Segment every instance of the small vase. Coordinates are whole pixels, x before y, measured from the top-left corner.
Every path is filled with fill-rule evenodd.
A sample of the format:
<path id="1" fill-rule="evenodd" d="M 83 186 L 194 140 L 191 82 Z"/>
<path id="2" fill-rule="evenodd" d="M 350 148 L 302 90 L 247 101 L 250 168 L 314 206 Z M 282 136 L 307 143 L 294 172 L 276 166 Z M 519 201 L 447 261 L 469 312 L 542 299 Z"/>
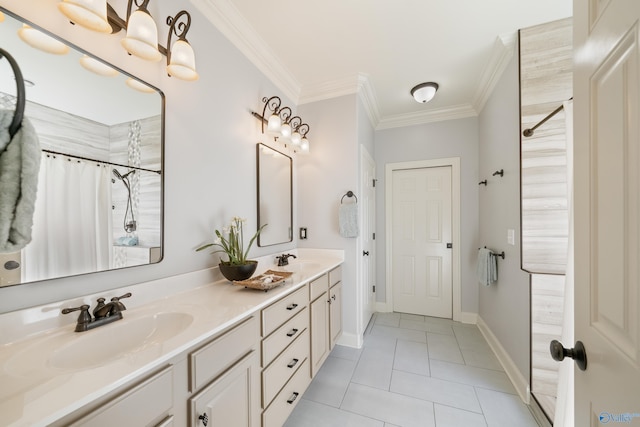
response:
<path id="1" fill-rule="evenodd" d="M 254 260 L 249 260 L 244 264 L 238 265 L 230 264 L 227 262 L 220 262 L 219 267 L 220 271 L 224 277 L 230 281 L 238 281 L 245 280 L 251 277 L 255 271 L 257 267 L 258 262 Z"/>

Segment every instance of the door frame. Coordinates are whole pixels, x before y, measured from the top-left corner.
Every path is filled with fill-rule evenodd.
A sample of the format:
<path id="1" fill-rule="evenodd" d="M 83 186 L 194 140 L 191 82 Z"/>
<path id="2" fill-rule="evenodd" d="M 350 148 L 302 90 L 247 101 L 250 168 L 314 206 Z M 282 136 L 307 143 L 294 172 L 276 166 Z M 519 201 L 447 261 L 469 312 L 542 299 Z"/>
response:
<path id="1" fill-rule="evenodd" d="M 460 157 L 391 163 L 385 164 L 385 223 L 386 245 L 386 303 L 379 306 L 380 310 L 389 312 L 393 310 L 392 267 L 392 242 L 393 234 L 392 211 L 393 189 L 393 172 L 399 170 L 431 168 L 436 167 L 451 167 L 452 177 L 451 190 L 452 194 L 452 241 L 453 245 L 452 252 L 452 312 L 454 321 L 462 321 L 461 298 L 460 227 Z"/>
<path id="2" fill-rule="evenodd" d="M 376 254 L 376 241 L 374 237 L 371 245 L 370 262 L 373 266 L 373 274 L 370 278 L 371 283 L 362 283 L 365 276 L 364 271 L 364 263 L 361 257 L 358 263 L 358 283 L 360 283 L 360 289 L 357 296 L 357 316 L 357 328 L 359 338 L 363 335 L 369 323 L 365 323 L 363 317 L 364 313 L 363 298 L 369 291 L 368 286 L 373 285 L 375 287 L 377 281 L 375 272 Z M 367 186 L 372 183 L 365 182 L 362 170 L 365 159 L 369 161 L 373 164 L 374 173 L 373 178 L 376 179 L 377 170 L 377 166 L 375 161 L 365 146 L 361 143 L 360 148 L 360 165 L 359 188 L 359 194 L 364 194 Z M 374 187 L 373 196 L 373 228 L 376 229 L 376 196 Z M 357 242 L 357 256 L 362 253 L 364 233 L 361 234 Z M 377 304 L 376 301 L 376 293 L 373 291 L 373 303 L 371 308 L 372 314 L 376 311 Z M 359 214 L 360 218 L 364 218 L 364 210 L 365 206 L 361 202 L 359 210 Z M 369 317 L 368 321 L 372 320 Z"/>

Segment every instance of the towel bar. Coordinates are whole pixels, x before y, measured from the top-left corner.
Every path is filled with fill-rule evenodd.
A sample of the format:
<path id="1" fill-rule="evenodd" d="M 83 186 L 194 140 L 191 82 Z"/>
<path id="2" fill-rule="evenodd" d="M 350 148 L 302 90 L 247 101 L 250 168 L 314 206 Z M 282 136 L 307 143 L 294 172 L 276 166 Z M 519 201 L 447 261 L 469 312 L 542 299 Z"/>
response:
<path id="1" fill-rule="evenodd" d="M 497 253 L 491 250 L 491 256 L 498 257 L 502 257 L 500 258 L 505 259 L 505 253 L 503 250 L 501 253 Z M 488 247 L 484 246 L 485 249 L 488 249 L 486 248 Z"/>

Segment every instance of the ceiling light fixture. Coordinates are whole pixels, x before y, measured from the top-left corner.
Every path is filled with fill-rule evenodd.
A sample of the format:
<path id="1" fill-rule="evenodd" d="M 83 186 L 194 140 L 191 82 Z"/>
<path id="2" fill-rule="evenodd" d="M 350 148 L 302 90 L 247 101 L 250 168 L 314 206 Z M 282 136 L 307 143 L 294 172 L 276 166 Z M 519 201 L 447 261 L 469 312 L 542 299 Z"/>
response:
<path id="1" fill-rule="evenodd" d="M 427 82 L 419 84 L 411 89 L 410 93 L 417 102 L 422 103 L 426 103 L 430 101 L 435 95 L 439 87 L 438 83 L 431 82 Z"/>
<path id="2" fill-rule="evenodd" d="M 184 80 L 194 81 L 199 78 L 195 65 L 195 55 L 193 49 L 187 41 L 186 36 L 191 24 L 191 16 L 186 10 L 179 11 L 174 17 L 167 17 L 166 22 L 169 27 L 167 44 L 166 48 L 158 44 L 158 32 L 156 24 L 149 12 L 147 7 L 150 0 L 127 0 L 127 16 L 123 20 L 106 0 L 62 0 L 58 5 L 59 10 L 74 24 L 78 24 L 90 30 L 107 33 L 116 33 L 122 30 L 126 30 L 126 36 L 120 41 L 129 54 L 150 61 L 157 61 L 161 59 L 162 55 L 166 56 L 166 67 L 168 75 Z M 172 46 L 170 42 L 174 34 L 178 38 Z M 133 6 L 138 8 L 132 12 Z"/>
<path id="3" fill-rule="evenodd" d="M 265 122 L 267 125 L 267 134 L 274 137 L 275 141 L 279 139 L 286 143 L 290 141 L 296 151 L 298 148 L 301 152 L 306 153 L 310 150 L 309 142 L 306 136 L 310 129 L 309 125 L 302 122 L 301 116 L 293 116 L 292 110 L 285 106 L 283 108 L 281 100 L 277 95 L 270 98 L 263 97 L 262 101 L 264 104 L 262 115 L 255 112 L 250 113 L 261 121 L 262 129 L 262 133 L 265 134 Z M 266 117 L 268 108 L 271 112 L 268 118 Z"/>
<path id="4" fill-rule="evenodd" d="M 32 47 L 45 52 L 54 54 L 63 55 L 69 53 L 69 47 L 65 44 L 54 38 L 24 23 L 21 28 L 17 31 L 19 38 Z"/>

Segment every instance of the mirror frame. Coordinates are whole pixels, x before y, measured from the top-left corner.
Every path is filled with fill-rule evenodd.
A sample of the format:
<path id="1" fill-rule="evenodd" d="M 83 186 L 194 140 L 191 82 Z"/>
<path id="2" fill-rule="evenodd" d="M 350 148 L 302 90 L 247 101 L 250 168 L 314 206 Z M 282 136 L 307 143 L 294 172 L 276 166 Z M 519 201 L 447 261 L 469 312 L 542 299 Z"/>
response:
<path id="1" fill-rule="evenodd" d="M 257 183 L 257 224 L 258 230 L 262 223 L 261 217 L 263 219 L 265 215 L 261 215 L 261 195 L 265 191 L 261 192 L 261 188 L 264 190 L 265 184 L 261 185 L 261 174 L 260 161 L 261 151 L 266 148 L 275 152 L 281 155 L 286 159 L 288 159 L 289 169 L 289 200 L 290 204 L 289 209 L 289 235 L 287 240 L 265 243 L 262 238 L 262 233 L 258 235 L 257 244 L 260 247 L 274 246 L 280 244 L 288 243 L 293 241 L 293 158 L 290 156 L 282 152 L 277 150 L 270 146 L 262 143 L 256 143 L 256 161 Z"/>
<path id="2" fill-rule="evenodd" d="M 145 85 L 154 90 L 155 94 L 160 97 L 159 104 L 160 125 L 159 134 L 159 141 L 160 145 L 159 150 L 160 155 L 159 168 L 160 191 L 159 200 L 160 205 L 159 220 L 159 237 L 160 253 L 157 261 L 145 264 L 117 267 L 94 271 L 48 278 L 23 282 L 2 286 L 0 288 L 24 285 L 69 277 L 86 276 L 86 275 L 146 266 L 160 263 L 164 260 L 165 252 L 165 148 L 166 98 L 164 92 L 157 87 L 147 82 L 132 74 L 65 39 L 60 36 L 49 31 L 3 6 L 0 6 L 0 11 L 12 18 L 29 26 L 65 44 L 80 53 L 87 55 L 119 72 L 123 76 L 131 78 Z M 117 164 L 113 163 L 116 166 L 127 166 Z"/>

